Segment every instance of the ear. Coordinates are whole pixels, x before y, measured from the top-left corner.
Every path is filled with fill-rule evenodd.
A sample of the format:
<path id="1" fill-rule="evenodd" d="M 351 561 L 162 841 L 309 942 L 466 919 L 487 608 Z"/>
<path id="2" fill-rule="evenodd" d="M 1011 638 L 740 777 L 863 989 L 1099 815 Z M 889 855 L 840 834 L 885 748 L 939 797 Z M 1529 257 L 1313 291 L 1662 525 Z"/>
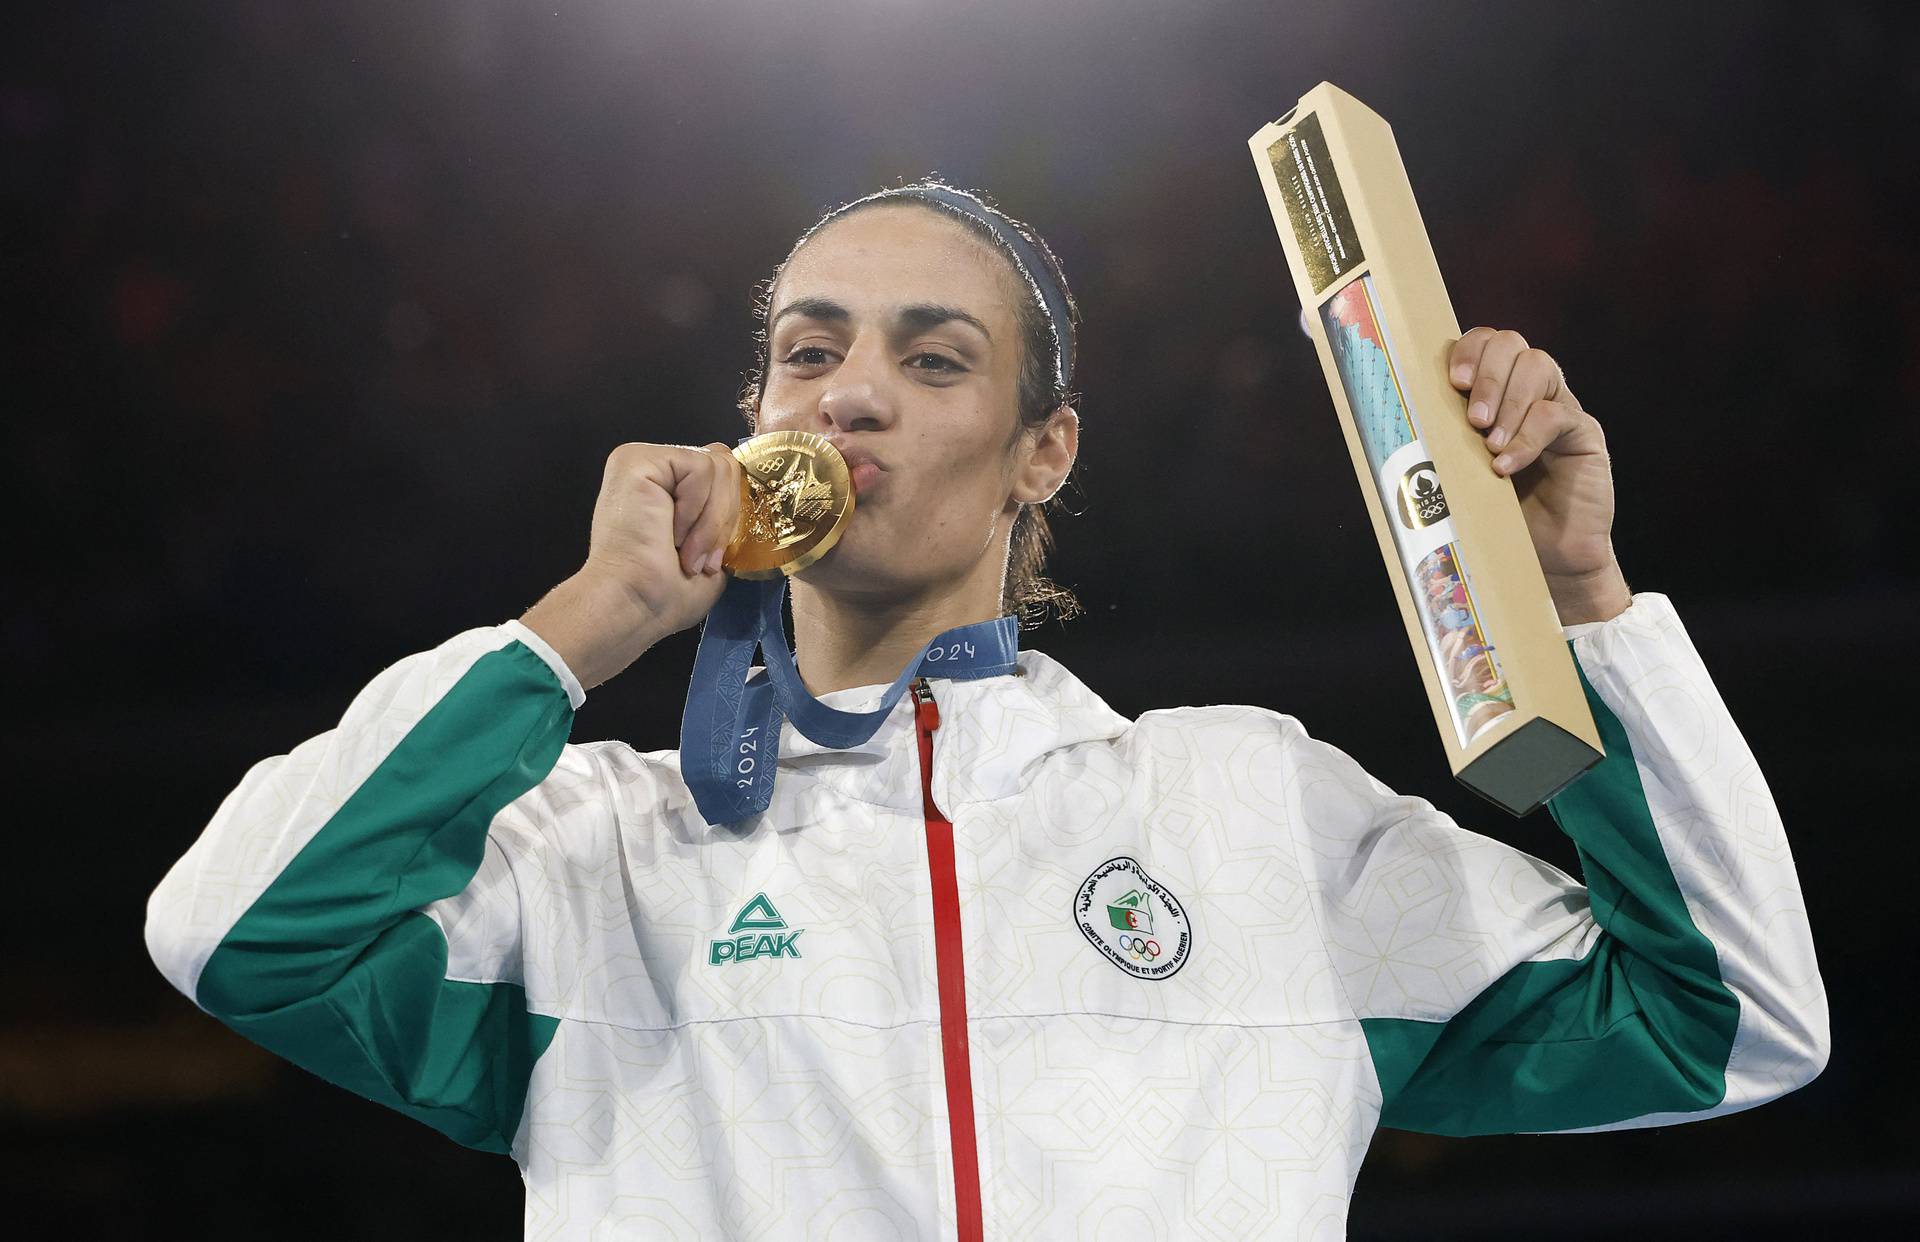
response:
<path id="1" fill-rule="evenodd" d="M 1071 405 L 1062 404 L 1051 413 L 1046 423 L 1027 437 L 1015 470 L 1011 498 L 1024 504 L 1039 504 L 1049 500 L 1065 482 L 1077 456 L 1079 424 L 1077 413 Z"/>

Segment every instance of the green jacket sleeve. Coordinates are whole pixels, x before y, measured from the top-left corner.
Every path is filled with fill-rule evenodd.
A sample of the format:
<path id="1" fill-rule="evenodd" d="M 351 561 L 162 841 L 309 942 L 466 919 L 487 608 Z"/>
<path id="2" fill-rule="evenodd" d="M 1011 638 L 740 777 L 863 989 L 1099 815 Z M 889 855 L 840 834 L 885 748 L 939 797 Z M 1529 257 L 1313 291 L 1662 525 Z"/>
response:
<path id="1" fill-rule="evenodd" d="M 459 893 L 488 904 L 513 926 L 519 909 L 509 865 L 484 866 L 495 816 L 546 781 L 562 754 L 581 693 L 562 663 L 532 632 L 515 622 L 466 632 L 386 669 L 354 699 L 337 727 L 251 769 L 150 898 L 145 936 L 156 964 L 183 993 L 234 1030 L 332 1082 L 424 1121 L 465 1145 L 510 1152 L 533 1065 L 553 1035 L 555 1019 L 529 1011 L 524 986 L 506 979 L 484 982 L 449 979 L 447 937 L 426 906 Z"/>
<path id="2" fill-rule="evenodd" d="M 1462 827 L 1421 799 L 1396 797 L 1336 750 L 1300 735 L 1292 743 L 1305 788 L 1339 789 L 1303 807 L 1305 857 L 1329 954 L 1373 1056 L 1384 1125 L 1453 1135 L 1622 1128 L 1693 1120 L 1749 1107 L 1799 1087 L 1820 1072 L 1828 1055 L 1827 1009 L 1792 857 L 1765 781 L 1666 598 L 1642 593 L 1622 617 L 1570 631 L 1573 650 L 1607 753 L 1603 762 L 1549 804 L 1553 819 L 1575 844 L 1585 885 L 1536 858 Z"/>

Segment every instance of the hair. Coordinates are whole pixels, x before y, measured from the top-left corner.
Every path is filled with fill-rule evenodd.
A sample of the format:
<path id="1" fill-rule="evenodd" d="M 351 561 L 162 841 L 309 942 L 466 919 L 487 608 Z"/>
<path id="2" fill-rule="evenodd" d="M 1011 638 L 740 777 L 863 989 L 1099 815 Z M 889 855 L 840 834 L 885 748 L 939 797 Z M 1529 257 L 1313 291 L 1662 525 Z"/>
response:
<path id="1" fill-rule="evenodd" d="M 793 256 L 826 225 L 868 207 L 897 203 L 918 206 L 961 224 L 1001 255 L 1017 279 L 1021 270 L 1018 260 L 985 223 L 954 209 L 910 193 L 920 188 L 956 189 L 932 177 L 879 192 L 830 209 L 799 236 L 786 257 L 754 291 L 756 362 L 744 378 L 737 403 L 751 430 L 755 429 L 770 360 L 769 319 L 773 289 Z M 1022 505 L 1013 525 L 1002 602 L 1003 612 L 1017 614 L 1023 627 L 1032 628 L 1052 616 L 1064 621 L 1083 613 L 1074 594 L 1045 576 L 1046 563 L 1055 543 L 1047 513 L 1061 504 L 1058 493 L 1049 502 Z M 1079 400 L 1053 367 L 1057 344 L 1054 327 L 1031 280 L 1020 279 L 1023 291 L 1015 317 L 1024 352 L 1016 388 L 1017 421 L 1006 443 L 1009 449 L 1022 434 L 1043 426 L 1056 408 Z M 1030 225 L 1002 214 L 988 195 L 977 191 L 957 191 L 974 197 L 1016 231 L 1038 254 L 1066 304 L 1072 335 L 1079 338 L 1080 314 L 1057 256 Z"/>

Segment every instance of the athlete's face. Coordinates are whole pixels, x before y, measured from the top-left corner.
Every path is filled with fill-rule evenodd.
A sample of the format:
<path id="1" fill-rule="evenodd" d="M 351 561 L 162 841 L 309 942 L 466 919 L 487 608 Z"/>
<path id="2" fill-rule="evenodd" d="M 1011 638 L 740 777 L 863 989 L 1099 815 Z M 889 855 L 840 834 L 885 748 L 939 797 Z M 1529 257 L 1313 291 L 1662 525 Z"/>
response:
<path id="1" fill-rule="evenodd" d="M 835 550 L 801 578 L 817 587 L 891 594 L 982 572 L 1004 566 L 1008 534 L 1020 504 L 1051 496 L 1071 462 L 1071 446 L 1048 453 L 1031 435 L 1017 435 L 1017 382 L 1024 352 L 1015 316 L 1022 285 L 1006 260 L 962 225 L 932 210 L 912 205 L 885 205 L 859 210 L 823 228 L 788 261 L 771 295 L 767 373 L 757 430 L 808 430 L 828 436 L 849 457 L 856 491 L 855 516 Z"/>

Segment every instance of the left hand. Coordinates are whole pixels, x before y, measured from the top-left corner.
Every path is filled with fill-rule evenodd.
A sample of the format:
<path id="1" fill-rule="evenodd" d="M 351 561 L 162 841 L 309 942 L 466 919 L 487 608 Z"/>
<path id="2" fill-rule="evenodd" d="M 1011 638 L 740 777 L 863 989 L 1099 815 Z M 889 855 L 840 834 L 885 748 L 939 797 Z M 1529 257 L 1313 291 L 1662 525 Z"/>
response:
<path id="1" fill-rule="evenodd" d="M 1563 625 L 1609 619 L 1632 603 L 1609 538 L 1616 504 L 1604 434 L 1598 421 L 1581 407 L 1551 355 L 1530 346 L 1518 332 L 1475 327 L 1456 342 L 1447 361 L 1449 376 L 1455 387 L 1468 392 L 1468 422 L 1482 433 L 1496 473 L 1512 478 L 1533 543 Z"/>

